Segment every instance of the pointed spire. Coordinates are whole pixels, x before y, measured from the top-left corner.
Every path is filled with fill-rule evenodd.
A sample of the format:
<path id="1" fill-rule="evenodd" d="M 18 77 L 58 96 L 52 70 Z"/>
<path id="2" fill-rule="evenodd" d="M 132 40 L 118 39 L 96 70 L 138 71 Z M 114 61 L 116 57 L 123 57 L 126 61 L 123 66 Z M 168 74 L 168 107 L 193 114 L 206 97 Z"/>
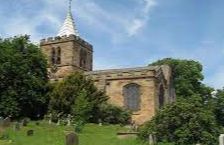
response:
<path id="1" fill-rule="evenodd" d="M 62 36 L 66 35 L 68 36 L 72 34 L 76 36 L 79 36 L 79 33 L 77 29 L 76 30 L 76 26 L 72 15 L 71 8 L 71 4 L 72 0 L 69 0 L 68 10 L 66 18 L 63 25 L 60 30 L 57 36 Z"/>

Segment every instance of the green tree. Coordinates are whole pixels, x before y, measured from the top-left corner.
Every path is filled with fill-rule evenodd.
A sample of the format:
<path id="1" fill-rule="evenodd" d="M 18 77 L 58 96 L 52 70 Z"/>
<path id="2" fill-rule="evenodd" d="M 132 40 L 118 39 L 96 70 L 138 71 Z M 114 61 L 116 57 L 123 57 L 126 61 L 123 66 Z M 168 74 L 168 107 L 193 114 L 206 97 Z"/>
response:
<path id="1" fill-rule="evenodd" d="M 155 62 L 149 65 L 168 65 L 170 66 L 172 70 L 173 82 L 175 88 L 177 99 L 185 98 L 189 98 L 192 96 L 196 95 L 200 95 L 203 99 L 204 102 L 207 102 L 210 98 L 211 100 L 211 93 L 213 90 L 213 89 L 203 84 L 202 81 L 204 78 L 203 74 L 202 73 L 203 67 L 199 62 L 192 60 L 176 59 L 170 58 L 166 58 Z"/>
<path id="2" fill-rule="evenodd" d="M 47 65 L 46 61 L 39 48 L 35 45 L 29 42 L 29 36 L 20 36 L 22 37 L 17 37 L 6 39 L 1 39 L 0 42 L 0 103 L 0 115 L 2 116 L 23 117 L 28 117 L 35 118 L 39 115 L 43 115 L 46 110 L 47 99 L 45 95 L 47 87 L 47 71 L 46 67 Z"/>
<path id="3" fill-rule="evenodd" d="M 214 110 L 218 123 L 220 123 L 223 127 L 224 125 L 224 88 L 222 89 L 217 90 L 217 92 L 214 97 L 214 104 L 215 108 Z"/>
<path id="4" fill-rule="evenodd" d="M 108 98 L 103 92 L 98 91 L 91 80 L 86 78 L 85 76 L 78 72 L 77 72 L 67 77 L 63 80 L 55 84 L 55 86 L 51 92 L 49 94 L 50 97 L 49 110 L 51 113 L 56 114 L 61 113 L 62 115 L 66 115 L 70 114 L 76 117 L 75 118 L 75 119 L 85 121 L 97 122 L 99 117 L 99 113 L 101 104 L 106 102 Z"/>
<path id="5" fill-rule="evenodd" d="M 207 145 L 212 145 L 217 144 L 218 138 L 220 131 L 220 127 L 217 123 L 214 115 L 212 111 L 204 108 L 201 102 L 201 97 L 195 95 L 193 100 L 192 98 L 192 103 L 185 101 L 178 102 L 168 105 L 157 113 L 155 117 L 151 121 L 146 123 L 140 130 L 140 137 L 143 139 L 147 139 L 149 134 L 155 134 L 160 142 L 173 142 L 178 145 L 190 145 L 200 143 Z"/>

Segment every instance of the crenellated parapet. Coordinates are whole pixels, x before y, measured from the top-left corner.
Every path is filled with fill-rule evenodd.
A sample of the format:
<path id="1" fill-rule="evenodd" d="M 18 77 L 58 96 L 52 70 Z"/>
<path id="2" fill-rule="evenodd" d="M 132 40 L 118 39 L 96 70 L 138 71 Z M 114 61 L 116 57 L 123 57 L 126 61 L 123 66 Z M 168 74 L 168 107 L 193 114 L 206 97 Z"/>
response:
<path id="1" fill-rule="evenodd" d="M 82 39 L 81 37 L 73 35 L 72 33 L 71 35 L 67 36 L 68 35 L 63 36 L 49 37 L 45 39 L 43 39 L 40 41 L 40 45 L 42 46 L 52 44 L 56 44 L 63 43 L 67 42 L 74 41 L 78 42 L 79 44 L 88 48 L 91 50 L 93 49 L 93 46 L 89 43 Z"/>

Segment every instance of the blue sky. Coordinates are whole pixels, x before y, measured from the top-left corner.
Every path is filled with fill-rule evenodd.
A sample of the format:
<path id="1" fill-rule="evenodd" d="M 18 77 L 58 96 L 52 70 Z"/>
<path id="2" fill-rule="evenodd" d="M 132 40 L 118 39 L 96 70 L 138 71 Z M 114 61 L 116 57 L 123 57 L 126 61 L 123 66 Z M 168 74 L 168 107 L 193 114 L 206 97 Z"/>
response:
<path id="1" fill-rule="evenodd" d="M 76 24 L 82 38 L 91 43 L 94 47 L 94 69 L 103 69 L 128 67 L 145 66 L 154 61 L 167 57 L 171 57 L 185 59 L 193 59 L 202 63 L 204 67 L 205 83 L 216 88 L 222 88 L 224 85 L 224 17 L 223 0 L 73 0 L 73 6 L 72 10 L 75 18 Z M 67 9 L 67 0 L 8 0 L 6 1 L 1 1 L 0 10 L 0 36 L 4 38 L 16 35 L 25 34 L 31 35 L 32 41 L 37 43 L 40 39 L 56 35 L 65 18 Z"/>

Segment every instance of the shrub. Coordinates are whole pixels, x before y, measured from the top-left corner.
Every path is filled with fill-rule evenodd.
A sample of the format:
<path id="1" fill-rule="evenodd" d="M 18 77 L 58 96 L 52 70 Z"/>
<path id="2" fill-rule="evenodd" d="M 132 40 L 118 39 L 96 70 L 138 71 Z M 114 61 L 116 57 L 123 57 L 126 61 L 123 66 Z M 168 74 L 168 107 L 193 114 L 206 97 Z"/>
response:
<path id="1" fill-rule="evenodd" d="M 130 123 L 129 121 L 131 116 L 129 111 L 126 110 L 120 107 L 114 106 L 109 104 L 105 104 L 101 106 L 100 117 L 102 120 L 102 122 L 112 124 L 126 124 Z"/>

